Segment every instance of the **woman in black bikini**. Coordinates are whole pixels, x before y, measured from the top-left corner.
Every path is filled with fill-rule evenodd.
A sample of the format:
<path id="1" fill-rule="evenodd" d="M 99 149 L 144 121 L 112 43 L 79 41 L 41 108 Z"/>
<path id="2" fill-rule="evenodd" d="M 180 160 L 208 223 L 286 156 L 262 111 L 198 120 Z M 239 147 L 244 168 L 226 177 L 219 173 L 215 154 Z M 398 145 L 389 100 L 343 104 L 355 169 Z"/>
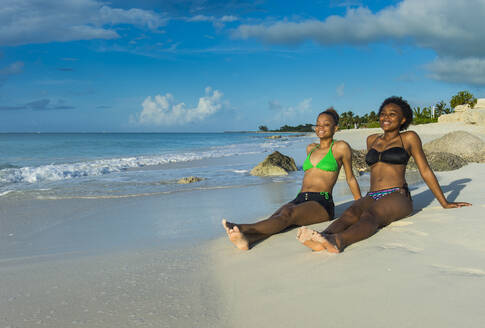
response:
<path id="1" fill-rule="evenodd" d="M 329 252 L 338 253 L 344 250 L 347 246 L 371 236 L 376 233 L 379 229 L 407 216 L 412 213 L 412 200 L 405 179 L 406 164 L 412 155 L 422 177 L 443 208 L 453 208 L 472 205 L 465 202 L 448 202 L 445 197 L 437 180 L 426 159 L 419 136 L 413 131 L 400 132 L 408 127 L 412 120 L 413 113 L 408 103 L 400 97 L 390 97 L 383 102 L 378 112 L 380 125 L 385 133 L 381 135 L 377 134 L 371 135 L 367 138 L 367 150 L 366 161 L 370 168 L 370 192 L 363 198 L 354 202 L 344 213 L 321 233 L 304 227 L 300 228 L 297 235 L 298 240 L 315 251 L 327 250 Z"/>
<path id="2" fill-rule="evenodd" d="M 328 109 L 318 115 L 315 131 L 320 140 L 319 144 L 310 144 L 307 148 L 307 157 L 303 165 L 305 173 L 300 193 L 296 198 L 278 209 L 272 216 L 265 220 L 250 224 L 237 224 L 222 220 L 222 224 L 231 242 L 240 249 L 247 250 L 254 243 L 281 231 L 290 226 L 296 225 L 301 226 L 332 220 L 334 216 L 334 205 L 331 192 L 337 180 L 340 169 L 343 165 L 349 187 L 355 199 L 361 198 L 359 186 L 352 172 L 351 161 L 351 148 L 345 141 L 334 141 L 333 137 L 338 128 L 338 115 L 334 109 Z"/>

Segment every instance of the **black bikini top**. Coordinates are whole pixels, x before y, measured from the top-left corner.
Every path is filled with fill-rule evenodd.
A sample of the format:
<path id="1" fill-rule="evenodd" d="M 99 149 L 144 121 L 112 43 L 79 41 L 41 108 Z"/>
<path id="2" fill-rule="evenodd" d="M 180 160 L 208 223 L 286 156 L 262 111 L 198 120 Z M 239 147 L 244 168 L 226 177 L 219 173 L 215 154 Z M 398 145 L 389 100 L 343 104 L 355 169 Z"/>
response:
<path id="1" fill-rule="evenodd" d="M 372 148 L 369 151 L 366 155 L 365 160 L 367 165 L 371 166 L 380 161 L 385 163 L 392 164 L 407 165 L 410 156 L 404 148 L 404 144 L 402 140 L 401 134 L 399 134 L 403 147 L 393 147 L 380 152 Z"/>

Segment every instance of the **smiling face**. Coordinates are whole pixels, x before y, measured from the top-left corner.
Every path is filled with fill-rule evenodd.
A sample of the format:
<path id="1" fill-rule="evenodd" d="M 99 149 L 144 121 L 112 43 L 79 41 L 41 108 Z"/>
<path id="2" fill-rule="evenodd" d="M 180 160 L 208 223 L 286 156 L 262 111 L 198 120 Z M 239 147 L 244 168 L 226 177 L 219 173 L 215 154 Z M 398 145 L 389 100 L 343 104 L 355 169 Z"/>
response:
<path id="1" fill-rule="evenodd" d="M 333 118 L 328 114 L 321 114 L 317 119 L 315 128 L 315 132 L 318 138 L 332 138 L 338 128 Z"/>
<path id="2" fill-rule="evenodd" d="M 401 109 L 397 104 L 390 103 L 383 107 L 379 117 L 380 126 L 384 131 L 388 131 L 399 130 L 402 125 L 406 122 L 406 118 L 405 118 Z"/>

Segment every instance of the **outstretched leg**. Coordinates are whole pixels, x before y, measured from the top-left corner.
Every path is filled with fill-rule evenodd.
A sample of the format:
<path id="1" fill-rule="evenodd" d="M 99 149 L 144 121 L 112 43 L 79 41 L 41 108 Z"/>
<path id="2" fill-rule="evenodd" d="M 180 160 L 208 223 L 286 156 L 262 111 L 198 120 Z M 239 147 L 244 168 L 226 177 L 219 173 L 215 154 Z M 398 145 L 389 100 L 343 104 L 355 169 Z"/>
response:
<path id="1" fill-rule="evenodd" d="M 345 230 L 331 234 L 327 232 L 313 234 L 309 228 L 310 232 L 304 231 L 299 232 L 299 236 L 304 236 L 298 240 L 313 250 L 317 251 L 325 249 L 330 252 L 341 252 L 348 246 L 354 243 L 370 237 L 378 231 L 379 229 L 388 225 L 394 221 L 401 219 L 409 215 L 412 211 L 412 202 L 410 198 L 399 192 L 395 192 L 373 202 L 368 208 L 363 210 L 358 220 L 348 226 Z"/>
<path id="2" fill-rule="evenodd" d="M 334 247 L 332 243 L 326 239 L 324 235 L 306 227 L 302 227 L 298 229 L 297 238 L 301 243 L 310 248 L 314 251 L 319 251 L 326 250 L 334 253 L 338 253 L 338 250 Z"/>
<path id="3" fill-rule="evenodd" d="M 242 250 L 248 250 L 249 248 L 249 244 L 250 244 L 248 239 L 245 235 L 241 233 L 238 227 L 234 224 L 229 222 L 228 223 L 226 219 L 222 219 L 222 224 L 231 242 L 238 248 Z"/>
<path id="4" fill-rule="evenodd" d="M 372 198 L 368 197 L 364 197 L 360 199 L 355 201 L 350 207 L 345 210 L 340 217 L 332 222 L 324 231 L 325 234 L 335 234 L 343 231 L 353 224 L 355 224 L 360 218 L 364 210 L 365 210 L 375 202 Z"/>
<path id="5" fill-rule="evenodd" d="M 236 224 L 223 220 L 222 224 L 228 235 L 230 240 L 240 249 L 247 250 L 255 242 L 262 240 L 291 226 L 309 225 L 326 221 L 330 219 L 329 215 L 325 208 L 316 201 L 308 201 L 297 205 L 290 203 L 284 205 L 269 218 L 252 224 Z"/>

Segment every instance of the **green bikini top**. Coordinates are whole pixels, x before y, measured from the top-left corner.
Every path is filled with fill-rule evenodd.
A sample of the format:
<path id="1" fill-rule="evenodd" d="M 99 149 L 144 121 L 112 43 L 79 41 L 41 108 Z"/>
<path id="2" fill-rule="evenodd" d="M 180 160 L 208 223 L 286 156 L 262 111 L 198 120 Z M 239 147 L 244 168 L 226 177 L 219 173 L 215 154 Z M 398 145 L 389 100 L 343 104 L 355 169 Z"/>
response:
<path id="1" fill-rule="evenodd" d="M 337 162 L 334 157 L 332 151 L 332 147 L 334 143 L 333 139 L 329 150 L 327 153 L 320 161 L 315 167 L 322 170 L 327 171 L 336 171 L 338 170 L 338 166 Z M 315 149 L 316 149 L 320 146 L 318 144 L 316 147 L 311 150 L 303 164 L 303 170 L 305 171 L 314 167 L 310 160 L 311 155 Z"/>

